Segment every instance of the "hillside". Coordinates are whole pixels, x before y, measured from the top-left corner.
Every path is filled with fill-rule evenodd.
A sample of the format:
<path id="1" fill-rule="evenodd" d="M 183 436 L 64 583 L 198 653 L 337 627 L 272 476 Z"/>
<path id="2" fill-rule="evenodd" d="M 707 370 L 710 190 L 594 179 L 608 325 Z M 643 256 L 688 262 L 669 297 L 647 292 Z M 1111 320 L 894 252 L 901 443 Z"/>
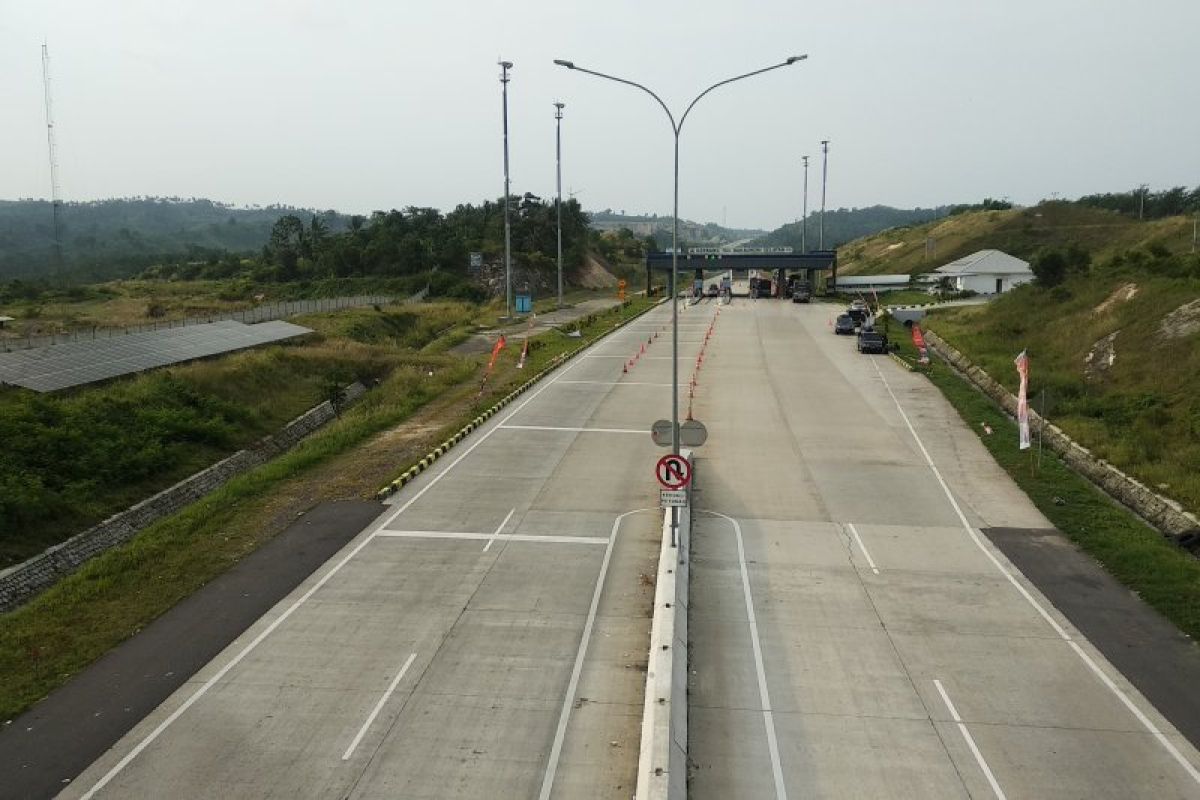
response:
<path id="1" fill-rule="evenodd" d="M 998 211 L 973 211 L 914 225 L 891 229 L 849 242 L 839 250 L 839 275 L 924 273 L 960 257 L 982 249 L 995 248 L 1028 260 L 1042 247 L 1065 247 L 1074 243 L 1090 253 L 1096 261 L 1127 249 L 1160 245 L 1172 252 L 1184 252 L 1191 246 L 1192 219 L 1180 216 L 1144 221 L 1112 211 L 1061 201 L 1044 203 L 1030 208 Z"/>
<path id="2" fill-rule="evenodd" d="M 338 231 L 347 228 L 350 218 L 332 211 L 316 211 L 280 206 L 261 208 L 239 208 L 205 199 L 155 198 L 129 198 L 63 204 L 60 211 L 64 268 L 67 273 L 96 277 L 110 277 L 146 266 L 165 255 L 193 255 L 199 258 L 213 252 L 255 253 L 268 242 L 273 225 L 284 215 L 295 214 L 306 220 L 315 215 L 321 218 L 328 229 Z M 53 216 L 50 202 L 42 200 L 0 201 L 0 280 L 47 275 L 54 264 Z M 115 262 L 123 262 L 124 270 L 114 269 Z"/>
<path id="3" fill-rule="evenodd" d="M 927 209 L 901 209 L 880 205 L 862 208 L 826 210 L 824 222 L 824 243 L 827 248 L 837 248 L 845 243 L 890 228 L 918 224 L 935 218 L 945 213 L 947 208 Z M 791 246 L 799 253 L 803 244 L 802 225 L 798 222 L 787 224 L 756 240 L 754 245 L 771 246 Z M 818 249 L 820 225 L 819 212 L 811 212 L 808 219 L 807 244 L 810 250 Z"/>
<path id="4" fill-rule="evenodd" d="M 1034 284 L 1019 287 L 986 305 L 938 310 L 925 323 L 1014 392 L 1018 382 L 1012 359 L 1023 349 L 1030 355 L 1030 404 L 1040 411 L 1044 402 L 1048 418 L 1101 457 L 1193 510 L 1200 509 L 1200 359 L 1200 255 L 1169 253 L 1157 242 L 1170 241 L 1179 225 L 1177 220 L 1118 227 L 1109 242 L 1091 241 L 1101 253 L 1138 238 L 1154 240 L 1156 244 L 1099 259 L 1050 290 Z"/>

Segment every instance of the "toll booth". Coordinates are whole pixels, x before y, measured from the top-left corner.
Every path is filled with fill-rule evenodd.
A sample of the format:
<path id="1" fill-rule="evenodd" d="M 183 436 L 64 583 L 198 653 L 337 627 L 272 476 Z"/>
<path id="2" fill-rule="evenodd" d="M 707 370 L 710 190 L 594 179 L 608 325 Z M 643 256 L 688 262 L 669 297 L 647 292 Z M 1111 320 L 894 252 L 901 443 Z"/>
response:
<path id="1" fill-rule="evenodd" d="M 836 290 L 837 249 L 814 251 L 807 253 L 794 253 L 791 248 L 725 248 L 697 247 L 684 249 L 678 255 L 677 262 L 681 281 L 689 280 L 703 282 L 705 273 L 730 272 L 744 276 L 753 271 L 774 276 L 774 296 L 781 296 L 789 275 L 802 275 L 812 288 L 813 294 Z M 649 292 L 653 270 L 670 272 L 674 255 L 670 252 L 654 252 L 646 255 L 646 279 Z"/>

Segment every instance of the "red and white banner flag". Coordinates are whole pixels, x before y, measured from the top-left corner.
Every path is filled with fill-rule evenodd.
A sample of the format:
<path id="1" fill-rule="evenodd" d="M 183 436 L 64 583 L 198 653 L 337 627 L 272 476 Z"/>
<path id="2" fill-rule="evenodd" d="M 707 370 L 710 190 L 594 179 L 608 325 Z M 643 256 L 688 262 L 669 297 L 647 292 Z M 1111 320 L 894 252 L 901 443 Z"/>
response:
<path id="1" fill-rule="evenodd" d="M 1017 357 L 1014 362 L 1020 377 L 1020 382 L 1018 394 L 1018 402 L 1017 417 L 1019 429 L 1019 448 L 1023 450 L 1031 447 L 1027 397 L 1029 366 L 1029 361 L 1026 351 L 1023 350 Z"/>
<path id="2" fill-rule="evenodd" d="M 919 324 L 913 322 L 911 329 L 912 340 L 914 345 L 919 350 L 919 363 L 924 364 L 928 364 L 929 360 L 927 347 Z"/>
<path id="3" fill-rule="evenodd" d="M 489 374 L 493 369 L 500 351 L 506 346 L 506 341 L 505 336 L 501 335 L 493 348 L 487 369 Z"/>
<path id="4" fill-rule="evenodd" d="M 527 337 L 524 342 L 517 366 L 518 369 L 523 369 L 527 356 L 529 345 L 529 340 Z"/>

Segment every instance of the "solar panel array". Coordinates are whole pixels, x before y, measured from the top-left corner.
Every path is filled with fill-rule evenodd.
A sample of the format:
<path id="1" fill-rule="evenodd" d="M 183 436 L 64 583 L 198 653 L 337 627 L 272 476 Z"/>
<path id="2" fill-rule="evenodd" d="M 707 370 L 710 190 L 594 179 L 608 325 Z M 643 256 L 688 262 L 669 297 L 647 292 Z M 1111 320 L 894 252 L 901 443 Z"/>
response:
<path id="1" fill-rule="evenodd" d="M 219 322 L 131 334 L 110 339 L 62 344 L 39 349 L 0 354 L 0 383 L 15 385 L 39 392 L 47 392 L 109 379 L 150 369 L 275 342 L 312 332 L 308 328 L 281 321 L 274 321 L 249 325 L 227 319 Z"/>

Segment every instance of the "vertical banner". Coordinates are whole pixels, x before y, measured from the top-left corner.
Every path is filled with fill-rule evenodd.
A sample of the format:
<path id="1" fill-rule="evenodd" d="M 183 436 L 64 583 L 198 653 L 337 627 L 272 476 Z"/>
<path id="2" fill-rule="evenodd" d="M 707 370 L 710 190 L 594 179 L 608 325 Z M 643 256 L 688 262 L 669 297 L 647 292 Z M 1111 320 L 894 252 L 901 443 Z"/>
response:
<path id="1" fill-rule="evenodd" d="M 1021 450 L 1027 449 L 1031 446 L 1027 398 L 1029 363 L 1027 353 L 1023 350 L 1017 357 L 1014 362 L 1020 377 L 1020 383 L 1019 387 L 1017 417 L 1019 429 L 1019 446 Z"/>
<path id="2" fill-rule="evenodd" d="M 506 343 L 505 336 L 501 335 L 494 346 L 490 358 L 487 369 L 487 373 L 490 374 L 493 369 L 500 351 L 505 347 Z"/>
<path id="3" fill-rule="evenodd" d="M 924 364 L 928 364 L 929 360 L 927 347 L 919 324 L 914 321 L 911 327 L 912 340 L 919 353 L 919 363 Z"/>
<path id="4" fill-rule="evenodd" d="M 527 356 L 529 345 L 529 338 L 527 337 L 524 342 L 517 366 L 518 369 L 523 369 Z"/>
<path id="5" fill-rule="evenodd" d="M 489 377 L 493 370 L 499 354 L 506 344 L 506 340 L 502 333 L 494 346 L 482 381 L 480 387 L 477 397 L 481 397 L 484 391 Z"/>

